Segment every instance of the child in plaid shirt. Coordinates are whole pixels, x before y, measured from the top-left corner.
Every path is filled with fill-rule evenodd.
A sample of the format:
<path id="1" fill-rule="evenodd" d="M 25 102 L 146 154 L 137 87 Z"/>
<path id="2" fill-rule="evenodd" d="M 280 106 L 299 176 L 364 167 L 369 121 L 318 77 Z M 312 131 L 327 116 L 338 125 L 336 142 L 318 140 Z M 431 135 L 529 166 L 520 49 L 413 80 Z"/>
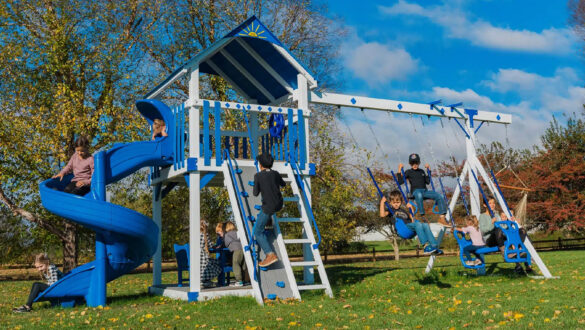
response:
<path id="1" fill-rule="evenodd" d="M 42 253 L 35 256 L 35 268 L 40 272 L 41 276 L 45 279 L 47 283 L 35 282 L 32 287 L 26 304 L 19 307 L 13 309 L 14 312 L 29 312 L 32 310 L 32 306 L 33 302 L 37 297 L 40 293 L 47 289 L 51 285 L 59 280 L 63 275 L 55 265 L 50 263 L 50 261 L 46 254 Z"/>
<path id="2" fill-rule="evenodd" d="M 208 226 L 206 221 L 202 219 L 200 227 L 200 244 L 201 248 L 200 261 L 200 270 L 201 286 L 204 288 L 209 288 L 213 286 L 212 279 L 217 277 L 222 270 L 217 259 L 211 258 L 209 254 L 209 251 L 212 244 L 207 234 L 207 230 Z"/>

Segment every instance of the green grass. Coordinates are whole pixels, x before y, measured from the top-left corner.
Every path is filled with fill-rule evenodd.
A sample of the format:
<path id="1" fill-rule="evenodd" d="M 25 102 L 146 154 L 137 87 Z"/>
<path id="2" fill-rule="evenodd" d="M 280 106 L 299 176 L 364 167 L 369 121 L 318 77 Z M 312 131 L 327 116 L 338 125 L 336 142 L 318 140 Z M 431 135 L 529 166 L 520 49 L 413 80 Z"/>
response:
<path id="1" fill-rule="evenodd" d="M 455 257 L 438 257 L 436 271 L 428 276 L 423 275 L 426 258 L 327 266 L 335 297 L 331 299 L 315 292 L 305 293 L 302 302 L 278 302 L 259 307 L 252 298 L 227 298 L 201 303 L 188 303 L 146 294 L 152 276 L 145 274 L 123 276 L 109 285 L 108 306 L 102 309 L 82 306 L 70 309 L 50 308 L 46 303 L 37 305 L 31 314 L 12 314 L 11 308 L 22 304 L 32 282 L 0 282 L 0 326 L 8 328 L 80 327 L 85 326 L 109 328 L 159 328 L 170 327 L 243 328 L 247 327 L 278 328 L 296 327 L 309 328 L 369 328 L 464 328 L 492 328 L 510 326 L 521 328 L 585 328 L 585 253 L 580 251 L 542 253 L 541 255 L 553 273 L 562 277 L 555 280 L 542 280 L 516 276 L 510 264 L 487 265 L 494 268 L 487 276 L 477 277 L 466 272 Z M 162 278 L 169 283 L 176 280 L 176 274 L 168 271 Z M 487 264 L 500 260 L 501 256 L 490 255 Z"/>

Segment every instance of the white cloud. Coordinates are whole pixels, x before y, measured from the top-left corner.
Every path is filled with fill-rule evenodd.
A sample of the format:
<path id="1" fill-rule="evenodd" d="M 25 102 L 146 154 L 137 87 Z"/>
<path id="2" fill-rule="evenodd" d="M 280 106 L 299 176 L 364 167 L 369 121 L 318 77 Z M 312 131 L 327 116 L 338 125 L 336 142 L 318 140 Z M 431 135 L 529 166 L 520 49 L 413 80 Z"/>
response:
<path id="1" fill-rule="evenodd" d="M 473 21 L 468 18 L 468 14 L 462 10 L 458 4 L 451 2 L 446 3 L 440 6 L 423 7 L 417 4 L 410 3 L 404 0 L 400 0 L 394 6 L 379 6 L 380 12 L 387 15 L 396 16 L 404 15 L 424 17 L 445 28 L 450 38 L 467 40 L 477 46 L 494 49 L 551 54 L 566 54 L 570 53 L 577 40 L 571 29 L 564 29 L 550 28 L 537 32 L 523 29 L 521 30 L 495 26 L 488 22 L 478 19 Z"/>
<path id="2" fill-rule="evenodd" d="M 398 80 L 407 80 L 409 76 L 415 73 L 419 70 L 419 60 L 412 57 L 403 47 L 375 42 L 365 42 L 354 34 L 350 41 L 342 46 L 343 60 L 345 67 L 350 70 L 353 75 L 365 81 L 371 87 Z"/>
<path id="3" fill-rule="evenodd" d="M 570 68 L 558 68 L 554 75 L 549 77 L 516 69 L 500 69 L 497 73 L 493 73 L 490 80 L 484 81 L 481 83 L 496 92 L 505 93 L 515 93 L 544 111 L 569 112 L 579 111 L 585 103 L 585 88 L 581 87 L 582 83 L 574 69 Z"/>

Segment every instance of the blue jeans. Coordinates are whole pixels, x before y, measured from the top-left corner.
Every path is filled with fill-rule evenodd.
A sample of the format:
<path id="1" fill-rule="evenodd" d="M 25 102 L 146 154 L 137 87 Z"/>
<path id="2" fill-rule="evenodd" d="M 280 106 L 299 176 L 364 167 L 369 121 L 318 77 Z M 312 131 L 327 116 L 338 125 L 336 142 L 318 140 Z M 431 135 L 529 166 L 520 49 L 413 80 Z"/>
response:
<path id="1" fill-rule="evenodd" d="M 266 214 L 262 211 L 260 211 L 256 218 L 256 222 L 254 226 L 254 232 L 253 232 L 255 239 L 260 247 L 264 252 L 266 254 L 273 253 L 273 250 L 264 232 L 265 231 L 265 227 L 272 215 L 273 214 Z"/>
<path id="2" fill-rule="evenodd" d="M 433 247 L 437 247 L 437 242 L 429 227 L 428 223 L 423 223 L 417 220 L 415 222 L 406 224 L 407 227 L 416 233 L 421 244 L 429 243 Z"/>
<path id="3" fill-rule="evenodd" d="M 444 198 L 438 193 L 434 191 L 430 191 L 426 189 L 417 189 L 413 191 L 413 195 L 420 215 L 424 215 L 425 213 L 423 202 L 426 199 L 430 199 L 434 200 L 437 205 L 439 210 L 439 214 L 443 215 L 447 213 L 445 202 Z"/>
<path id="4" fill-rule="evenodd" d="M 480 254 L 474 252 L 481 248 L 485 247 L 485 245 L 481 246 L 469 245 L 464 247 L 463 252 L 467 259 L 467 260 L 471 260 L 471 253 L 475 253 L 473 254 L 477 256 L 477 258 L 480 258 Z"/>

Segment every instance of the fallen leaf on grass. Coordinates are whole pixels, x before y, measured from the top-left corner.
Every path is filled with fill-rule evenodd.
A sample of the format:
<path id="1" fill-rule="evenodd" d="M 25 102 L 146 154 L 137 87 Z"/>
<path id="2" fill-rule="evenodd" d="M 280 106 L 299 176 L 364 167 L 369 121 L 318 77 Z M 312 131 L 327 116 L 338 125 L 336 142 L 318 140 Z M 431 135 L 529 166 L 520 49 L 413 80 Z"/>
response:
<path id="1" fill-rule="evenodd" d="M 343 306 L 344 309 L 351 308 L 351 305 L 349 304 L 347 304 Z"/>

